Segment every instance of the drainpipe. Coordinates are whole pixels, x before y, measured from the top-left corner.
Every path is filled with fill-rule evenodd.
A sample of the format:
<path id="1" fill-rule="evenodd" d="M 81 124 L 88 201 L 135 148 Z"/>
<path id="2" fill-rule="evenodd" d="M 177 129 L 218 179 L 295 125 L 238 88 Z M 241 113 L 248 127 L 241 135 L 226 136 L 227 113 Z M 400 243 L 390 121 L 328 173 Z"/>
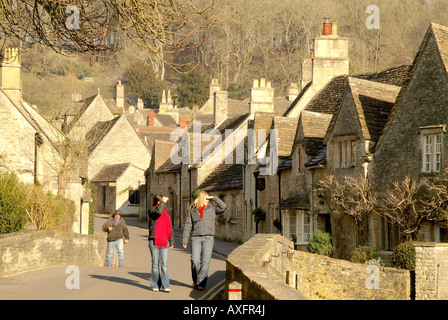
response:
<path id="1" fill-rule="evenodd" d="M 278 197 L 278 201 L 280 207 L 280 205 L 282 200 L 281 183 L 281 171 L 279 170 L 277 171 L 278 181 L 278 193 L 279 191 Z M 279 216 L 280 224 L 282 221 L 282 212 L 280 208 L 279 210 Z M 282 228 L 282 233 L 283 231 L 283 226 Z"/>
<path id="2" fill-rule="evenodd" d="M 181 219 L 182 221 L 182 166 L 179 173 L 179 207 L 179 229 L 181 229 L 182 224 Z"/>

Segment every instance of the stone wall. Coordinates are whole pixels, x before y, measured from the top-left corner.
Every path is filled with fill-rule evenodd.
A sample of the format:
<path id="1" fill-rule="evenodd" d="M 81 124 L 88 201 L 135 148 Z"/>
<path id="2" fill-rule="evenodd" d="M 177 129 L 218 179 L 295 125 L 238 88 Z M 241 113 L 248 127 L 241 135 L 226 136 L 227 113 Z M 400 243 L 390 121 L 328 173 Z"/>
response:
<path id="1" fill-rule="evenodd" d="M 372 266 L 364 264 L 354 263 L 344 260 L 335 259 L 319 255 L 296 251 L 293 255 L 289 267 L 289 271 L 290 283 L 308 297 L 314 299 L 343 300 L 409 300 L 411 297 L 411 279 L 409 271 L 379 266 Z"/>
<path id="2" fill-rule="evenodd" d="M 269 268 L 264 262 L 272 253 L 282 251 L 278 249 L 283 245 L 277 241 L 281 237 L 288 246 L 288 250 L 292 250 L 292 243 L 279 235 L 267 234 L 257 234 L 251 238 L 234 250 L 228 257 L 226 261 L 226 286 L 225 293 L 228 294 L 228 285 L 234 281 L 236 281 L 242 284 L 242 300 L 302 300 L 307 298 L 296 290 L 287 285 L 281 278 L 275 269 Z"/>
<path id="3" fill-rule="evenodd" d="M 88 265 L 103 266 L 106 250 L 106 236 L 101 234 L 89 235 L 84 235 L 67 232 L 39 230 L 36 231 L 27 231 L 0 235 L 0 277 L 12 275 L 16 273 L 63 265 Z"/>
<path id="4" fill-rule="evenodd" d="M 415 247 L 416 252 L 415 263 L 415 300 L 448 300 L 448 243 L 433 243 L 418 243 Z"/>
<path id="5" fill-rule="evenodd" d="M 308 253 L 293 250 L 293 243 L 280 235 L 266 234 L 257 234 L 232 252 L 227 260 L 226 284 L 236 281 L 242 284 L 242 299 L 252 299 L 256 300 L 265 299 L 330 299 L 362 300 L 369 299 L 385 299 L 407 300 L 411 298 L 411 278 L 410 271 L 384 267 L 370 266 Z"/>

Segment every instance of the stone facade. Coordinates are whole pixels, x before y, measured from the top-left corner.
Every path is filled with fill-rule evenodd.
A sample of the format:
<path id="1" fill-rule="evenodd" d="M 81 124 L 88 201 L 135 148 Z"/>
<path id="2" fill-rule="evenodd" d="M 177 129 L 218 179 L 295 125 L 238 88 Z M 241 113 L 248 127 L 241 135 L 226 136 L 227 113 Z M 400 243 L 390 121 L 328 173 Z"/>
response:
<path id="1" fill-rule="evenodd" d="M 415 300 L 448 300 L 448 244 L 444 243 L 430 243 L 418 243 L 415 248 L 416 252 L 415 259 Z"/>
<path id="2" fill-rule="evenodd" d="M 107 181 L 112 184 L 107 191 L 112 193 L 106 202 L 112 202 L 106 208 L 100 205 L 104 202 L 104 198 L 98 198 L 98 204 L 97 208 L 107 210 L 98 212 L 105 213 L 109 213 L 119 209 L 123 213 L 139 213 L 138 206 L 130 204 L 127 198 L 129 187 L 133 190 L 138 190 L 139 186 L 145 183 L 144 169 L 149 166 L 151 159 L 151 155 L 148 149 L 124 115 L 112 120 L 106 131 L 102 133 L 98 133 L 98 141 L 90 151 L 88 158 L 88 175 L 89 179 L 99 181 L 94 177 L 107 165 L 115 165 L 129 163 L 132 173 L 129 172 L 119 176 L 116 176 L 114 181 Z M 104 185 L 98 184 L 99 188 Z M 104 197 L 103 193 L 99 194 Z M 95 126 L 91 130 L 95 130 Z"/>

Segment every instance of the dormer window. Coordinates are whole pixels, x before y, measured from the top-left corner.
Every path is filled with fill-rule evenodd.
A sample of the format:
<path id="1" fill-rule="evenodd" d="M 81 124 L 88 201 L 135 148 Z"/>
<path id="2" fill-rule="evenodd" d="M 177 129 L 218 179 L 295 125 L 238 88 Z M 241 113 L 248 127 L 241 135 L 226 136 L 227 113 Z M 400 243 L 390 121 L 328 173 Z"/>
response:
<path id="1" fill-rule="evenodd" d="M 355 136 L 345 136 L 343 137 L 336 137 L 334 141 L 335 148 L 334 150 L 335 168 L 347 168 L 354 167 L 356 158 L 356 141 Z"/>
<path id="2" fill-rule="evenodd" d="M 440 172 L 442 163 L 442 150 L 443 132 L 445 132 L 445 125 L 439 125 L 437 126 L 431 126 L 423 127 L 419 128 L 422 140 L 422 172 L 427 173 Z"/>

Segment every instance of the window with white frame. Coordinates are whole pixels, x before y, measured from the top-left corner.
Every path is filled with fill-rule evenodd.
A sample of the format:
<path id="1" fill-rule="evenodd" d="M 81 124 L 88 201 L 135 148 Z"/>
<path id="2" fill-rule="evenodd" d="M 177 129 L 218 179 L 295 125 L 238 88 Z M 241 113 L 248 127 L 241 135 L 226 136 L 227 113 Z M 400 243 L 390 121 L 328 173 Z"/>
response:
<path id="1" fill-rule="evenodd" d="M 339 137 L 335 139 L 335 150 L 334 154 L 335 158 L 335 168 L 347 168 L 355 166 L 356 154 L 356 141 L 354 136 L 347 136 L 345 137 Z"/>
<path id="2" fill-rule="evenodd" d="M 445 130 L 444 124 L 443 126 L 437 126 L 421 127 L 420 131 L 422 139 L 422 172 L 426 173 L 439 172 L 441 171 L 442 161 L 442 145 L 443 133 Z"/>
<path id="3" fill-rule="evenodd" d="M 302 210 L 286 210 L 282 214 L 282 218 L 284 225 L 284 236 L 296 244 L 308 244 L 312 233 L 312 220 L 311 216 L 308 211 Z"/>

